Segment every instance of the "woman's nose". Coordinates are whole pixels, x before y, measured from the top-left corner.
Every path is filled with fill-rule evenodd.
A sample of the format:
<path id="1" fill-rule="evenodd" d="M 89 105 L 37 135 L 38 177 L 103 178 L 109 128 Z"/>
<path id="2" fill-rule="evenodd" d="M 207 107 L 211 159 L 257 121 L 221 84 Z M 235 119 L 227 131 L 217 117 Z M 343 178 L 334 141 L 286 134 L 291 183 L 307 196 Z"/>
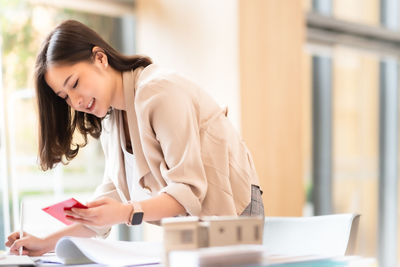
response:
<path id="1" fill-rule="evenodd" d="M 75 109 L 80 110 L 82 109 L 83 101 L 82 97 L 81 95 L 72 93 L 69 97 L 70 97 L 72 106 Z"/>

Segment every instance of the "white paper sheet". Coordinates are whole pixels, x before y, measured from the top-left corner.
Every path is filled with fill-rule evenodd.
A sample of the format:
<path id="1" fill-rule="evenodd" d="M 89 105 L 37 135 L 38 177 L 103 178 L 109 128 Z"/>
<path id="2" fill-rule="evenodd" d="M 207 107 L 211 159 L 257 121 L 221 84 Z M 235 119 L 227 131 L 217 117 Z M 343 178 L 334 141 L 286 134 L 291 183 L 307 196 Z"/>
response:
<path id="1" fill-rule="evenodd" d="M 33 260 L 29 257 L 24 255 L 25 256 L 9 255 L 2 255 L 0 258 L 0 266 L 34 266 L 35 264 Z"/>
<path id="2" fill-rule="evenodd" d="M 161 262 L 162 250 L 162 244 L 154 242 L 113 241 L 88 238 L 68 237 L 64 237 L 57 243 L 55 251 L 58 258 L 65 264 L 73 264 L 98 263 L 108 265 L 117 265 L 122 266 L 131 265 L 153 264 Z"/>

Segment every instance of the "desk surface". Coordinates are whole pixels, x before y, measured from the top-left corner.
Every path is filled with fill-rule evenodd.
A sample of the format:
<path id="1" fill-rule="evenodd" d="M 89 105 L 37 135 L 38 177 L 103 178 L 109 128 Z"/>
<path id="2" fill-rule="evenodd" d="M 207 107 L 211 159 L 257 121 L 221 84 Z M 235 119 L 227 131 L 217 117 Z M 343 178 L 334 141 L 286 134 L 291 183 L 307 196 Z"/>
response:
<path id="1" fill-rule="evenodd" d="M 61 267 L 65 266 L 80 267 L 104 267 L 108 265 L 100 264 L 87 264 L 69 265 L 65 265 L 60 263 L 60 261 L 55 254 L 56 253 L 48 253 L 48 254 L 38 257 L 32 257 L 36 264 L 36 266 L 41 267 Z M 142 266 L 151 267 L 161 267 L 164 265 L 158 264 L 148 264 Z"/>
<path id="2" fill-rule="evenodd" d="M 278 267 L 340 267 L 353 266 L 355 265 L 361 267 L 377 267 L 377 261 L 373 258 L 367 258 L 355 256 L 332 257 L 316 256 L 273 256 L 264 254 L 262 261 L 262 263 L 257 264 L 241 265 L 241 267 L 267 267 L 265 266 Z M 68 265 L 60 264 L 59 259 L 52 253 L 39 257 L 31 257 L 39 267 L 72 266 Z M 74 267 L 103 267 L 108 266 L 103 264 L 83 264 L 79 265 L 71 265 Z M 166 265 L 162 264 L 148 264 L 142 266 L 151 267 L 163 267 Z M 179 266 L 170 266 L 173 267 L 187 267 L 187 262 L 178 263 Z M 234 266 L 230 264 L 222 266 Z"/>
<path id="3" fill-rule="evenodd" d="M 66 266 L 71 267 L 105 267 L 108 265 L 98 264 L 92 264 L 74 265 L 67 265 L 56 263 L 39 263 L 35 266 L 42 267 L 55 267 L 57 266 L 62 267 Z M 149 267 L 162 267 L 165 265 L 159 264 L 152 264 L 150 265 L 144 265 L 142 266 Z M 139 266 L 137 265 L 136 265 L 134 266 Z"/>
<path id="4" fill-rule="evenodd" d="M 348 266 L 369 267 L 378 267 L 376 260 L 372 258 L 368 258 L 349 256 L 345 256 L 347 257 L 342 257 L 330 259 L 320 259 L 300 261 L 295 262 L 279 263 L 265 263 L 249 265 L 244 266 L 242 264 L 241 267 L 344 267 Z M 67 265 L 52 263 L 39 263 L 37 266 L 41 267 L 70 266 L 72 265 Z M 105 267 L 108 265 L 96 264 L 86 264 L 82 265 L 73 265 L 73 267 Z M 152 264 L 150 265 L 142 265 L 148 267 L 164 267 L 164 264 Z M 181 266 L 170 266 L 173 267 L 183 267 L 186 265 L 183 261 Z"/>

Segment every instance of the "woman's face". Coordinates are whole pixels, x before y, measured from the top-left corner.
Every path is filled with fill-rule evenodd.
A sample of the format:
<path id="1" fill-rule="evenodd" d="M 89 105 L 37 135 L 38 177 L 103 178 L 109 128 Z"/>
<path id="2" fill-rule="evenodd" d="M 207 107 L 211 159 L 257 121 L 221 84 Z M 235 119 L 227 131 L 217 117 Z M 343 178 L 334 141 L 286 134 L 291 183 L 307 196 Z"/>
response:
<path id="1" fill-rule="evenodd" d="M 76 110 L 79 111 L 92 114 L 100 118 L 105 116 L 111 105 L 111 103 L 114 93 L 113 84 L 110 73 L 106 70 L 108 66 L 107 63 L 95 61 L 94 63 L 86 62 L 81 62 L 71 65 L 57 65 L 48 67 L 45 77 L 46 82 L 59 97 L 65 99 L 66 103 Z"/>

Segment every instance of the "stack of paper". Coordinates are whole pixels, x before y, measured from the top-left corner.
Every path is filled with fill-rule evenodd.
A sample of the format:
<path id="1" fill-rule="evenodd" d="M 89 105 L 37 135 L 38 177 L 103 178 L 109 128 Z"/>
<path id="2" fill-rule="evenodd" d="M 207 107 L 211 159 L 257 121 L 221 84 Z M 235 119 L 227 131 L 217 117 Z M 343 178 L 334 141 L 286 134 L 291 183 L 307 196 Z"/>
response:
<path id="1" fill-rule="evenodd" d="M 161 262 L 162 252 L 162 244 L 154 242 L 140 242 L 116 241 L 102 240 L 89 238 L 65 237 L 58 241 L 55 251 L 58 258 L 65 264 L 74 264 L 97 263 L 107 265 L 116 265 L 120 266 L 146 264 L 155 264 Z"/>

